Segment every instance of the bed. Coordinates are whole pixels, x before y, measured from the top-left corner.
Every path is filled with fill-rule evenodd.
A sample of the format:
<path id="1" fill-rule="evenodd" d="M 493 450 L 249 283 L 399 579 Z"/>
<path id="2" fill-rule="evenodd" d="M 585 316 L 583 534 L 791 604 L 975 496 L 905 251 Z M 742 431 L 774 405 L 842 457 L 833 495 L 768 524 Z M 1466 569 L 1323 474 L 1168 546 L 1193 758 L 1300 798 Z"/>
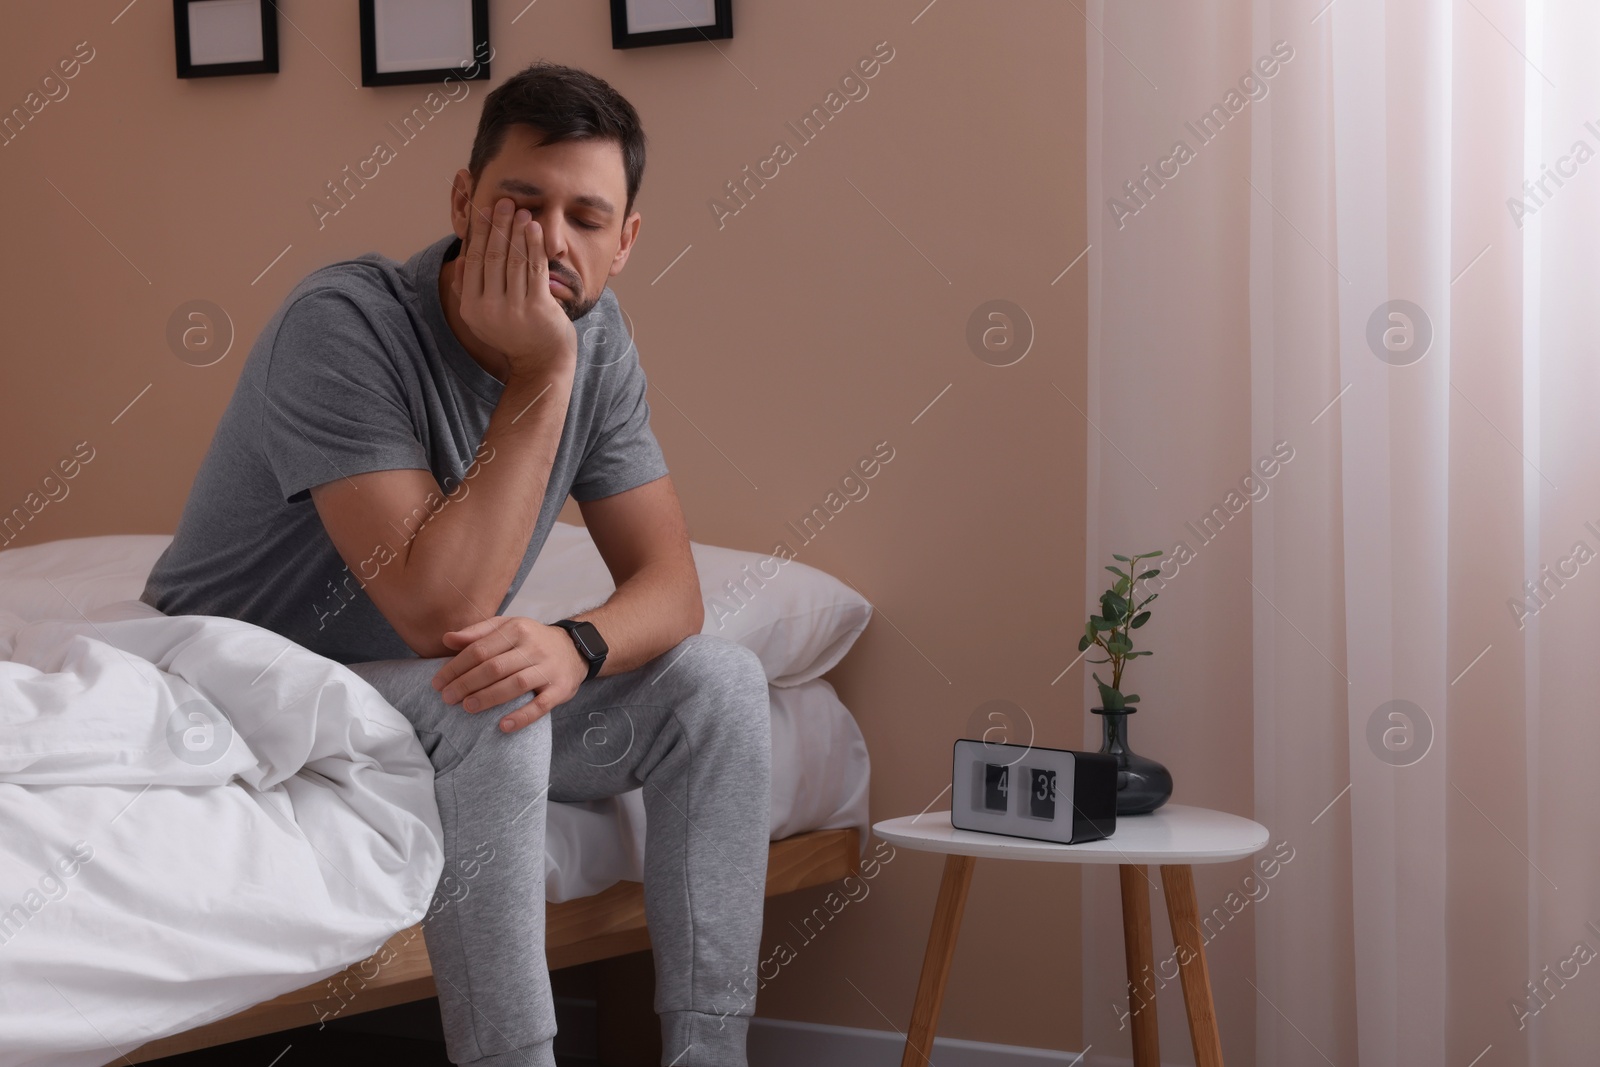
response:
<path id="1" fill-rule="evenodd" d="M 261 628 L 225 618 L 163 616 L 135 599 L 167 536 L 130 535 L 62 540 L 0 554 L 0 827 L 0 1067 L 60 1067 L 141 1061 L 435 995 L 418 921 L 443 885 L 441 840 L 430 765 L 404 719 L 353 672 Z M 803 563 L 696 543 L 693 547 L 707 607 L 705 630 L 752 647 L 768 673 L 773 733 L 772 842 L 768 896 L 837 880 L 854 871 L 867 825 L 868 759 L 862 733 L 823 675 L 843 657 L 870 620 L 871 606 L 846 585 Z M 641 887 L 644 828 L 643 798 L 636 792 L 598 803 L 551 804 L 547 824 L 547 962 L 555 969 L 647 949 Z M 510 612 L 549 621 L 598 604 L 615 588 L 583 527 L 558 522 Z"/>

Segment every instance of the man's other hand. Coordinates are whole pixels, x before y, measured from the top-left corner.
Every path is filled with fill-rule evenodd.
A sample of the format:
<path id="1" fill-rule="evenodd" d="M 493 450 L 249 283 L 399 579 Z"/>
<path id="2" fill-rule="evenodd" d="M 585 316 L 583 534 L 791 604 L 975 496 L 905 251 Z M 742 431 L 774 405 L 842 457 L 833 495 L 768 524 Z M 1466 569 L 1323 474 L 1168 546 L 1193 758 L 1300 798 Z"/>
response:
<path id="1" fill-rule="evenodd" d="M 459 652 L 439 669 L 432 684 L 449 704 L 461 703 L 465 711 L 475 712 L 498 705 L 532 691 L 535 698 L 501 720 L 500 730 L 511 733 L 529 724 L 571 698 L 588 675 L 588 665 L 565 630 L 519 616 L 497 616 L 442 635 L 444 645 Z"/>

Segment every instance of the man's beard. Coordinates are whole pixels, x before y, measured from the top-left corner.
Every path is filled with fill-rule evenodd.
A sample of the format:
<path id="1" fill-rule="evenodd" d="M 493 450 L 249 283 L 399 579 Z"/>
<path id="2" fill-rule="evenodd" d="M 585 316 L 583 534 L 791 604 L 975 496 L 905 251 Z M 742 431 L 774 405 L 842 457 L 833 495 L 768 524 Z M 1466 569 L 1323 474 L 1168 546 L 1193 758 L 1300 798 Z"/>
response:
<path id="1" fill-rule="evenodd" d="M 597 303 L 599 298 L 584 300 L 581 295 L 577 298 L 570 300 L 557 297 L 557 301 L 569 318 L 569 320 L 576 321 L 588 313 Z M 566 285 L 572 292 L 581 294 L 582 289 L 581 283 L 563 271 L 558 271 L 552 268 L 549 276 Z"/>

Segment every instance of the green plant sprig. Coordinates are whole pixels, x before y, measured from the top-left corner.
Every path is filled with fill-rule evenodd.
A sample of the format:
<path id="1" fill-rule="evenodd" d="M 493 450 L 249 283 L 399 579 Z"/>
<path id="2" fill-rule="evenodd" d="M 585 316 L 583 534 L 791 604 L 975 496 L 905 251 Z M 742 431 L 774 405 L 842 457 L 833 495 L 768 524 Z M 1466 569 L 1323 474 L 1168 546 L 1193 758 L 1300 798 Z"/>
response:
<path id="1" fill-rule="evenodd" d="M 1138 573 L 1139 561 L 1161 557 L 1164 553 L 1158 551 L 1131 556 L 1113 554 L 1114 559 L 1128 565 L 1128 571 L 1110 564 L 1105 568 L 1119 577 L 1114 585 L 1100 595 L 1100 614 L 1090 614 L 1078 646 L 1081 653 L 1096 645 L 1104 651 L 1107 657 L 1089 662 L 1112 665 L 1112 678 L 1109 684 L 1101 680 L 1096 672 L 1091 675 L 1099 688 L 1104 709 L 1119 711 L 1139 702 L 1139 695 L 1122 693 L 1122 680 L 1127 661 L 1140 656 L 1153 655 L 1149 650 L 1135 651 L 1129 634 L 1147 623 L 1152 613 L 1145 607 L 1160 595 L 1154 593 L 1136 602 L 1135 584 L 1159 575 L 1157 568 Z"/>

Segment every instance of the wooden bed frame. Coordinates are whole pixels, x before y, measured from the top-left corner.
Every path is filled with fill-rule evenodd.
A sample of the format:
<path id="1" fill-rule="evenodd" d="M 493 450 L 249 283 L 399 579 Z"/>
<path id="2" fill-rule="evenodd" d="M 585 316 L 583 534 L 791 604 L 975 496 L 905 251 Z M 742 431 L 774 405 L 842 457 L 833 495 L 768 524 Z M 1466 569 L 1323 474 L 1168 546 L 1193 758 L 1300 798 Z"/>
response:
<path id="1" fill-rule="evenodd" d="M 378 952 L 329 978 L 246 1009 L 230 1017 L 144 1045 L 116 1062 L 139 1063 L 431 997 L 437 993 L 419 924 L 395 934 Z M 650 949 L 641 883 L 624 881 L 593 896 L 547 905 L 546 956 L 551 971 Z M 770 843 L 766 895 L 770 897 L 835 881 L 858 872 L 860 841 L 857 829 L 812 831 Z"/>

